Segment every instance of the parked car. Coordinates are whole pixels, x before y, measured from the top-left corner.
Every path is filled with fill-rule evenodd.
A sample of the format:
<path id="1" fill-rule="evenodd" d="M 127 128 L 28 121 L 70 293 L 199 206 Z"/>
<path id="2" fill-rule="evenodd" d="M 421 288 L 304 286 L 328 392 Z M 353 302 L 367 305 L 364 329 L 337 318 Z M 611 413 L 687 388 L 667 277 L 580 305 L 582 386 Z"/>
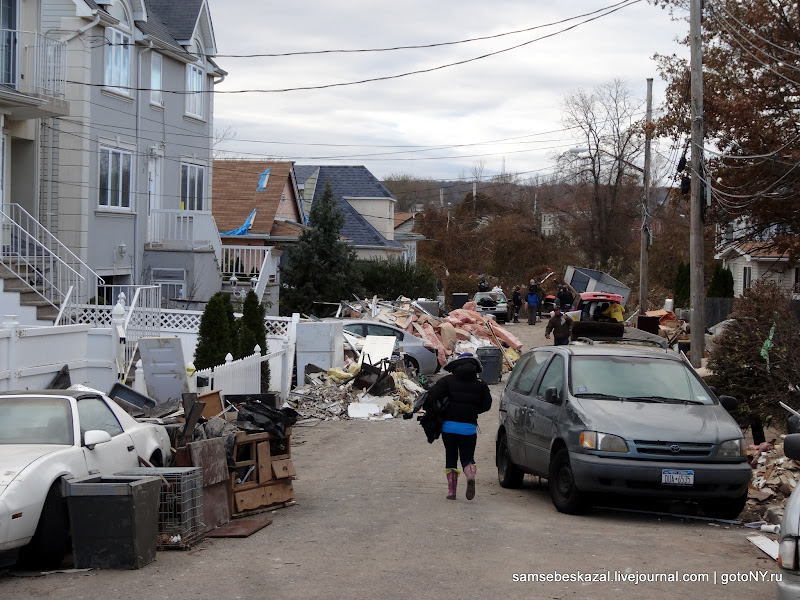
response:
<path id="1" fill-rule="evenodd" d="M 104 475 L 139 466 L 139 456 L 156 465 L 165 465 L 171 458 L 170 439 L 164 426 L 138 422 L 101 392 L 85 388 L 80 390 L 61 390 L 0 392 L 0 553 L 20 553 L 20 558 L 46 568 L 55 568 L 60 564 L 68 548 L 68 514 L 62 488 L 62 479 L 83 477 L 96 473 Z"/>
<path id="2" fill-rule="evenodd" d="M 344 331 L 364 337 L 368 335 L 393 336 L 397 339 L 396 348 L 404 353 L 404 359 L 406 367 L 414 370 L 421 375 L 428 375 L 438 372 L 440 366 L 438 360 L 436 349 L 431 343 L 401 329 L 381 322 L 358 319 L 351 322 L 346 321 L 343 327 Z"/>
<path id="3" fill-rule="evenodd" d="M 476 293 L 473 299 L 477 306 L 477 311 L 485 316 L 492 316 L 499 323 L 504 323 L 509 319 L 508 302 L 504 293 L 499 291 L 490 291 L 488 292 L 480 292 Z"/>
<path id="4" fill-rule="evenodd" d="M 742 431 L 726 409 L 737 405 L 732 397 L 717 398 L 682 356 L 669 350 L 622 344 L 588 344 L 537 348 L 520 357 L 501 397 L 499 412 L 500 423 L 496 441 L 496 462 L 500 484 L 504 487 L 520 487 L 525 472 L 548 478 L 550 497 L 560 512 L 579 513 L 603 493 L 666 499 L 685 499 L 699 502 L 706 515 L 734 519 L 743 509 L 752 472 L 746 461 Z"/>
<path id="5" fill-rule="evenodd" d="M 778 563 L 782 577 L 777 584 L 777 600 L 797 600 L 800 596 L 800 492 L 795 488 L 786 504 L 781 524 Z M 786 456 L 795 460 L 800 460 L 800 433 L 795 433 L 786 436 L 784 440 L 784 452 Z"/>

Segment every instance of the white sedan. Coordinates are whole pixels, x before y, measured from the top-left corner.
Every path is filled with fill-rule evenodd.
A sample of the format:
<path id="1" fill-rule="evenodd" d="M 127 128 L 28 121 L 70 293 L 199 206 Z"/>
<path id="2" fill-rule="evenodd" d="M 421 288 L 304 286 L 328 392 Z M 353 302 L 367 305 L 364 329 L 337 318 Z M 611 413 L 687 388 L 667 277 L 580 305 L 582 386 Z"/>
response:
<path id="1" fill-rule="evenodd" d="M 69 533 L 68 513 L 62 490 L 62 479 L 83 477 L 95 474 L 109 475 L 122 470 L 139 466 L 139 456 L 156 465 L 165 465 L 172 458 L 169 438 L 164 426 L 138 422 L 101 392 L 87 388 L 82 389 L 8 392 L 0 392 L 0 554 L 19 551 L 21 561 L 45 568 L 54 568 L 59 565 L 68 549 Z"/>

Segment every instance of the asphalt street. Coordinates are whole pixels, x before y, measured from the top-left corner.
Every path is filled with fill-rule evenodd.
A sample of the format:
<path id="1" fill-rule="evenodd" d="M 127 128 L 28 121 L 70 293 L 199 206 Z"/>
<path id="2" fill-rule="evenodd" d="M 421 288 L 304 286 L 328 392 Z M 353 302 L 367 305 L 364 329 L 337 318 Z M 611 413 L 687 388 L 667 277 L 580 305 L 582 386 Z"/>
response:
<path id="1" fill-rule="evenodd" d="M 493 387 L 494 407 L 479 420 L 477 497 L 467 502 L 462 478 L 457 501 L 447 501 L 443 446 L 439 441 L 429 445 L 417 420 L 324 422 L 312 427 L 295 428 L 293 456 L 298 478 L 295 484 L 297 504 L 272 512 L 273 524 L 246 539 L 206 540 L 192 550 L 159 552 L 155 563 L 137 571 L 94 571 L 33 577 L 0 576 L 0 597 L 5 600 L 54 599 L 122 600 L 133 599 L 298 599 L 321 598 L 376 599 L 523 598 L 661 599 L 684 598 L 760 600 L 775 597 L 771 576 L 779 571 L 775 562 L 745 539 L 754 532 L 741 526 L 609 508 L 597 508 L 582 517 L 559 514 L 550 501 L 545 482 L 527 476 L 522 490 L 501 489 L 493 463 L 498 401 L 507 377 Z M 507 327 L 522 339 L 525 349 L 544 342 L 544 325 L 511 324 Z"/>

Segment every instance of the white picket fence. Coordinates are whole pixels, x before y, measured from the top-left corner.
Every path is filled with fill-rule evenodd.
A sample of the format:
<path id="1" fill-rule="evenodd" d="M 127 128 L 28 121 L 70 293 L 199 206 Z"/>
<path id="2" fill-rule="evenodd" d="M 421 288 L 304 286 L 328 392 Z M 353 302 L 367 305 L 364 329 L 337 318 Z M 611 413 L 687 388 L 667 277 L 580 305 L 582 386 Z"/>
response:
<path id="1" fill-rule="evenodd" d="M 196 381 L 201 377 L 207 379 L 208 385 L 204 386 L 197 385 L 197 390 L 199 394 L 214 390 L 220 390 L 223 395 L 238 394 L 253 394 L 262 393 L 261 384 L 261 364 L 266 361 L 270 361 L 270 387 L 280 390 L 281 399 L 285 400 L 288 396 L 291 379 L 291 367 L 286 363 L 290 354 L 287 347 L 262 356 L 260 345 L 255 345 L 253 354 L 234 361 L 232 356 L 229 352 L 225 358 L 225 364 L 210 368 L 197 370 L 192 378 Z M 272 362 L 278 360 L 278 368 L 274 368 Z"/>

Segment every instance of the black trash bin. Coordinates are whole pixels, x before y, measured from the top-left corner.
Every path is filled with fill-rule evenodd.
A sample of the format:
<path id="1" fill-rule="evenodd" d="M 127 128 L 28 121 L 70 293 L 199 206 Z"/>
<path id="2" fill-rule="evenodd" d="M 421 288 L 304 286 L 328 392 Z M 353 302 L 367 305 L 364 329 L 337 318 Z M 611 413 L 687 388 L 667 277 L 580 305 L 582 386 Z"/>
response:
<path id="1" fill-rule="evenodd" d="M 489 385 L 499 383 L 501 380 L 503 354 L 500 348 L 493 346 L 477 347 L 476 354 L 482 365 L 482 372 L 480 376 L 483 381 Z"/>
<path id="2" fill-rule="evenodd" d="M 158 528 L 158 514 L 161 479 L 157 477 L 92 476 L 84 478 L 65 481 L 65 495 L 68 504 L 75 568 L 116 569 L 135 569 L 144 567 L 155 559 Z"/>
<path id="3" fill-rule="evenodd" d="M 452 310 L 460 309 L 467 303 L 469 295 L 466 293 L 452 293 Z"/>

